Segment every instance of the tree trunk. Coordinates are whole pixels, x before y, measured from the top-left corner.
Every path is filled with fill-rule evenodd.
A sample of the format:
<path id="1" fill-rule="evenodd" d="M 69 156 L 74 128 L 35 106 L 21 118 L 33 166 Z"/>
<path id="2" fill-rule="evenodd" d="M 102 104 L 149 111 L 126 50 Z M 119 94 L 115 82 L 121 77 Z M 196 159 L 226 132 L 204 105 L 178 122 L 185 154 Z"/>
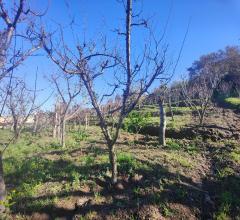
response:
<path id="1" fill-rule="evenodd" d="M 169 98 L 169 102 L 168 102 L 170 114 L 172 119 L 172 121 L 174 121 L 174 117 L 172 109 L 171 100 L 170 96 Z"/>
<path id="2" fill-rule="evenodd" d="M 14 132 L 14 138 L 16 142 L 18 140 L 20 135 L 20 131 L 16 130 L 18 131 Z"/>
<path id="3" fill-rule="evenodd" d="M 200 120 L 199 118 L 200 122 L 200 126 L 202 126 L 203 125 L 204 117 L 205 114 L 203 113 L 200 114 Z"/>
<path id="4" fill-rule="evenodd" d="M 111 176 L 112 183 L 113 185 L 117 183 L 117 177 L 118 173 L 117 168 L 117 158 L 114 145 L 110 144 L 108 144 L 109 152 L 109 157 L 111 165 L 112 177 Z"/>
<path id="5" fill-rule="evenodd" d="M 160 125 L 159 129 L 160 127 L 159 134 L 159 141 L 160 145 L 165 146 L 166 144 L 165 136 L 166 124 L 166 116 L 164 108 L 164 102 L 163 100 L 159 100 L 159 104 L 160 116 Z"/>
<path id="6" fill-rule="evenodd" d="M 34 124 L 33 133 L 32 134 L 36 135 L 38 127 L 39 120 L 38 116 L 35 115 L 34 118 Z"/>
<path id="7" fill-rule="evenodd" d="M 5 211 L 5 207 L 3 202 L 5 201 L 6 195 L 6 190 L 4 178 L 3 173 L 3 171 L 4 173 L 3 168 L 2 153 L 0 153 L 0 204 L 1 202 L 0 207 L 0 213 L 1 213 Z"/>
<path id="8" fill-rule="evenodd" d="M 57 117 L 58 119 L 57 115 L 57 112 L 55 112 L 54 124 L 53 131 L 53 138 L 56 138 L 57 136 L 57 122 L 58 124 Z"/>
<path id="9" fill-rule="evenodd" d="M 60 129 L 61 133 L 61 146 L 64 147 L 65 147 L 65 119 L 62 119 L 61 122 L 60 126 L 62 127 Z"/>
<path id="10" fill-rule="evenodd" d="M 19 137 L 20 131 L 18 128 L 18 123 L 16 122 L 14 122 L 13 127 L 14 136 L 14 140 L 17 141 Z"/>
<path id="11" fill-rule="evenodd" d="M 57 127 L 57 131 L 56 129 L 57 133 L 56 131 L 57 137 L 58 142 L 60 139 L 61 141 L 61 124 L 60 117 L 58 114 Z"/>
<path id="12" fill-rule="evenodd" d="M 200 110 L 199 113 L 199 125 L 202 126 L 204 122 L 206 111 L 206 106 Z"/>
<path id="13" fill-rule="evenodd" d="M 85 129 L 87 129 L 88 125 L 88 118 L 86 114 L 85 119 Z"/>

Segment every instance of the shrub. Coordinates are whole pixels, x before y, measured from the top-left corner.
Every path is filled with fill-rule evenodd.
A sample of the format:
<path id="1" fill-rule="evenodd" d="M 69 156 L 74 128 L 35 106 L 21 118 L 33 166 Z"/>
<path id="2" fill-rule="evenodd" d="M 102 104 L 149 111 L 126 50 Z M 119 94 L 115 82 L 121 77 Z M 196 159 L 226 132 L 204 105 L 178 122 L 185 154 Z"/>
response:
<path id="1" fill-rule="evenodd" d="M 148 124 L 151 116 L 152 115 L 148 112 L 144 112 L 132 111 L 126 119 L 125 118 L 123 129 L 131 133 L 139 133 L 139 132 L 141 129 L 142 128 Z"/>
<path id="2" fill-rule="evenodd" d="M 72 132 L 72 136 L 77 143 L 80 143 L 82 141 L 88 140 L 87 139 L 89 136 L 85 129 L 79 129 L 78 131 L 74 132 Z"/>

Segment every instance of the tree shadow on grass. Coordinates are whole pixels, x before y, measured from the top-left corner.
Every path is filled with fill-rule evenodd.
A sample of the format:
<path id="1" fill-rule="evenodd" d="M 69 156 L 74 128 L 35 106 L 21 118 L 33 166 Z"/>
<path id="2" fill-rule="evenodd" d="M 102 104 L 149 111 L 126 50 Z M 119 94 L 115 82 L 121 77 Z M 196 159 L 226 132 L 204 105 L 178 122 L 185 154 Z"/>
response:
<path id="1" fill-rule="evenodd" d="M 19 190 L 23 189 L 26 184 L 34 185 L 41 183 L 52 182 L 73 181 L 71 174 L 74 172 L 80 173 L 80 182 L 82 177 L 94 182 L 102 188 L 98 193 L 105 198 L 111 197 L 113 201 L 100 204 L 96 204 L 90 202 L 73 210 L 63 208 L 55 207 L 53 199 L 57 197 L 59 199 L 71 196 L 94 198 L 95 189 L 94 188 L 89 192 L 84 192 L 80 190 L 65 192 L 60 192 L 56 194 L 37 197 L 22 195 L 18 196 L 12 208 L 12 212 L 31 215 L 34 212 L 42 212 L 47 213 L 53 218 L 60 216 L 64 216 L 70 219 L 77 214 L 84 214 L 95 211 L 101 215 L 109 215 L 113 211 L 129 209 L 135 209 L 145 204 L 149 204 L 158 205 L 167 201 L 180 202 L 189 206 L 197 206 L 197 204 L 188 201 L 181 197 L 182 201 L 177 197 L 181 196 L 185 196 L 185 192 L 193 191 L 185 185 L 180 186 L 176 180 L 180 178 L 183 181 L 193 184 L 189 178 L 171 173 L 166 169 L 159 165 L 155 166 L 141 166 L 141 161 L 132 162 L 129 158 L 121 160 L 119 166 L 120 180 L 124 186 L 124 190 L 113 190 L 110 186 L 109 178 L 101 179 L 109 168 L 109 165 L 105 163 L 95 164 L 94 163 L 77 166 L 70 161 L 62 160 L 53 161 L 37 157 L 33 158 L 23 161 L 10 173 L 6 174 L 6 182 L 11 184 Z M 132 181 L 129 173 L 143 175 L 142 179 L 138 181 Z M 4 162 L 9 163 L 13 162 L 13 158 L 9 158 Z M 162 191 L 158 188 L 162 185 L 164 189 Z M 128 179 L 123 179 L 126 175 L 128 175 Z M 165 179 L 160 185 L 159 181 Z M 181 187 L 181 191 L 176 191 Z M 139 188 L 141 192 L 136 191 Z"/>
<path id="2" fill-rule="evenodd" d="M 56 182 L 60 183 L 63 181 L 73 182 L 73 173 L 78 173 L 80 181 L 85 180 L 88 185 L 90 181 L 95 185 L 88 191 L 77 190 L 63 191 L 50 195 L 33 196 L 25 195 L 20 195 L 14 200 L 15 204 L 10 209 L 15 213 L 31 215 L 35 212 L 46 213 L 53 219 L 57 217 L 65 217 L 72 220 L 74 215 L 79 215 L 83 216 L 90 213 L 96 212 L 99 219 L 106 219 L 106 217 L 115 213 L 126 213 L 140 220 L 138 212 L 145 206 L 151 205 L 156 206 L 163 214 L 165 205 L 171 203 L 180 204 L 188 208 L 199 218 L 205 219 L 213 217 L 213 212 L 222 206 L 217 197 L 224 186 L 223 197 L 225 194 L 225 201 L 230 202 L 233 217 L 237 214 L 237 209 L 232 209 L 232 207 L 237 206 L 238 199 L 231 200 L 234 192 L 239 195 L 240 180 L 235 176 L 215 180 L 208 178 L 204 180 L 202 188 L 189 177 L 179 174 L 171 172 L 166 168 L 158 164 L 153 164 L 126 156 L 119 159 L 119 182 L 123 185 L 123 189 L 113 189 L 106 173 L 110 168 L 108 163 L 96 163 L 92 161 L 77 165 L 70 161 L 66 160 L 60 160 L 52 161 L 44 158 L 36 157 L 23 161 L 16 164 L 15 158 L 7 158 L 5 163 L 15 163 L 15 167 L 6 176 L 6 182 L 11 184 L 19 190 L 26 184 L 33 184 L 52 182 Z M 61 200 L 68 197 L 87 198 L 86 202 L 80 205 L 74 204 L 74 208 L 70 209 L 66 207 L 56 207 L 53 201 L 55 197 Z M 211 198 L 215 198 L 215 209 L 209 209 L 208 203 L 205 203 L 206 191 L 210 193 Z M 104 198 L 104 202 L 98 203 L 94 200 L 97 192 L 101 198 Z M 139 178 L 135 178 L 137 173 Z M 196 208 L 200 212 L 195 212 Z"/>
<path id="3" fill-rule="evenodd" d="M 212 176 L 207 178 L 203 179 L 203 188 L 208 191 L 211 198 L 213 202 L 214 206 L 212 211 L 216 219 L 216 215 L 220 219 L 236 219 L 240 218 L 240 171 L 239 173 L 240 168 L 240 164 L 231 160 L 230 154 L 234 147 L 235 146 L 225 145 L 224 147 L 218 148 L 209 146 L 208 150 L 211 156 L 211 170 Z"/>
<path id="4" fill-rule="evenodd" d="M 106 147 L 105 148 L 103 147 L 98 146 L 94 145 L 92 145 L 90 146 L 77 148 L 77 149 L 72 150 L 68 152 L 70 156 L 74 156 L 73 157 L 77 155 L 94 155 L 92 156 L 102 155 L 106 154 L 108 151 Z M 97 141 L 96 143 L 98 144 Z"/>
<path id="5" fill-rule="evenodd" d="M 79 166 L 72 162 L 68 160 L 58 159 L 60 160 L 50 160 L 45 158 L 39 157 L 33 157 L 25 160 L 21 160 L 17 161 L 16 158 L 6 158 L 3 162 L 8 165 L 5 165 L 10 167 L 5 177 L 6 181 L 16 186 L 20 185 L 23 183 L 32 183 L 34 182 L 39 183 L 43 183 L 51 181 L 61 182 L 62 181 L 72 181 L 72 173 L 79 173 L 80 177 L 87 178 L 92 175 L 99 175 L 104 172 L 105 172 L 109 165 L 105 163 L 100 164 L 94 164 L 94 161 L 90 160 L 86 160 L 84 165 Z"/>

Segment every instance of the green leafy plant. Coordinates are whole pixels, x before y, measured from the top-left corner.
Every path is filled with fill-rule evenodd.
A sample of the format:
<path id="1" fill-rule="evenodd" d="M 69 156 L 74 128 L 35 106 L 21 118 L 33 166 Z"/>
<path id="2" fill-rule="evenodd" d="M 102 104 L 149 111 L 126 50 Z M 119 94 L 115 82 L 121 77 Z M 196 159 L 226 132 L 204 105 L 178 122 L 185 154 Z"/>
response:
<path id="1" fill-rule="evenodd" d="M 119 170 L 124 173 L 127 174 L 133 174 L 135 170 L 139 167 L 139 164 L 135 158 L 130 154 L 124 153 L 122 153 L 118 155 L 118 159 L 117 160 L 120 168 Z"/>
<path id="2" fill-rule="evenodd" d="M 240 164 L 240 150 L 238 151 L 234 151 L 230 153 L 231 159 L 235 162 L 239 164 Z"/>
<path id="3" fill-rule="evenodd" d="M 181 148 L 181 144 L 176 141 L 172 139 L 168 140 L 167 144 L 167 148 L 171 150 L 180 150 Z"/>
<path id="4" fill-rule="evenodd" d="M 135 187 L 133 190 L 134 195 L 137 197 L 139 196 L 141 192 L 141 188 L 139 187 Z"/>
<path id="5" fill-rule="evenodd" d="M 223 169 L 218 169 L 217 172 L 219 178 L 223 178 L 231 175 L 234 175 L 234 170 L 232 168 L 228 167 L 224 167 Z"/>
<path id="6" fill-rule="evenodd" d="M 79 129 L 78 131 L 74 132 L 72 132 L 72 136 L 74 140 L 78 143 L 82 142 L 83 141 L 87 140 L 87 139 L 89 136 L 85 129 Z"/>
<path id="7" fill-rule="evenodd" d="M 85 157 L 84 161 L 86 166 L 90 166 L 93 165 L 95 159 L 94 158 L 94 157 L 88 155 L 88 156 Z"/>
<path id="8" fill-rule="evenodd" d="M 166 217 L 171 217 L 173 214 L 172 210 L 164 203 L 160 205 L 160 206 L 162 210 L 163 216 Z"/>
<path id="9" fill-rule="evenodd" d="M 51 142 L 50 145 L 51 148 L 54 149 L 58 149 L 62 148 L 61 144 L 57 142 Z"/>
<path id="10" fill-rule="evenodd" d="M 74 188 L 77 188 L 80 184 L 80 179 L 81 175 L 77 172 L 76 171 L 72 171 L 71 174 L 72 180 L 72 184 Z"/>
<path id="11" fill-rule="evenodd" d="M 138 134 L 142 128 L 148 124 L 151 116 L 152 115 L 148 112 L 144 112 L 132 111 L 126 119 L 125 118 L 124 125 L 124 130 L 125 130 L 131 133 L 136 133 Z"/>
<path id="12" fill-rule="evenodd" d="M 0 201 L 0 205 L 4 205 L 6 208 L 10 208 L 11 207 L 15 204 L 14 200 L 17 194 L 16 190 L 11 190 L 13 191 L 9 191 L 4 201 Z"/>
<path id="13" fill-rule="evenodd" d="M 198 146 L 194 143 L 190 143 L 190 144 L 186 146 L 186 151 L 191 155 L 195 154 L 200 150 L 196 147 Z"/>
<path id="14" fill-rule="evenodd" d="M 220 210 L 216 213 L 214 215 L 214 219 L 217 220 L 229 220 L 231 219 L 228 214 L 229 214 L 230 208 L 231 207 L 227 204 L 225 204 L 221 206 Z"/>

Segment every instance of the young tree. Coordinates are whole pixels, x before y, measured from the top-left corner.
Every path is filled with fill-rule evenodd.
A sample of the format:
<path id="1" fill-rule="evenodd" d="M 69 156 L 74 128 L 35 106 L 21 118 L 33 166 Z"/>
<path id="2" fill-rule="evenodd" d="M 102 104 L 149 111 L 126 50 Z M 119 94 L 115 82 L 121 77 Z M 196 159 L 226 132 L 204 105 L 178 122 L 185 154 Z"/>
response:
<path id="1" fill-rule="evenodd" d="M 42 109 L 38 109 L 33 116 L 33 122 L 34 120 L 33 124 L 32 135 L 36 135 L 40 133 L 43 129 L 47 129 L 49 125 L 49 121 L 51 121 L 51 112 L 40 110 Z"/>
<path id="2" fill-rule="evenodd" d="M 159 120 L 160 118 L 159 125 L 159 143 L 161 146 L 165 146 L 166 144 L 166 125 L 167 123 L 166 110 L 165 110 L 167 105 L 169 106 L 169 110 L 173 121 L 173 115 L 171 103 L 171 88 L 169 88 L 165 85 L 161 85 L 160 87 L 155 89 L 151 95 L 150 93 L 148 100 L 146 101 L 156 104 L 158 104 L 159 110 Z"/>
<path id="3" fill-rule="evenodd" d="M 100 126 L 108 148 L 112 174 L 112 183 L 116 185 L 118 172 L 117 167 L 117 159 L 115 145 L 119 135 L 120 129 L 122 126 L 124 118 L 135 108 L 139 100 L 151 86 L 154 81 L 158 79 L 166 80 L 170 77 L 165 74 L 165 55 L 167 50 L 167 46 L 161 45 L 161 39 L 158 42 L 150 30 L 150 38 L 149 42 L 144 43 L 144 50 L 139 56 L 135 56 L 131 53 L 134 41 L 131 41 L 133 28 L 140 27 L 145 27 L 149 32 L 148 23 L 145 19 L 140 19 L 140 15 L 133 12 L 132 4 L 132 0 L 128 0 L 124 2 L 125 20 L 125 32 L 117 28 L 117 33 L 124 38 L 124 52 L 120 49 L 108 50 L 106 41 L 104 41 L 103 50 L 99 50 L 95 44 L 87 44 L 85 41 L 82 45 L 76 44 L 77 54 L 72 50 L 62 41 L 63 45 L 61 46 L 62 50 L 53 45 L 52 35 L 47 35 L 42 31 L 41 41 L 45 50 L 54 63 L 58 65 L 66 74 L 76 74 L 80 76 L 86 89 L 92 104 L 100 121 Z M 122 95 L 120 106 L 111 112 L 117 112 L 117 118 L 113 132 L 109 127 L 108 118 L 102 111 L 100 106 L 103 100 L 118 93 Z M 112 74 L 111 81 L 106 86 L 109 92 L 105 93 L 102 91 L 99 95 L 95 86 L 96 79 L 102 78 L 104 74 Z M 134 61 L 132 57 L 138 57 Z M 134 88 L 140 88 L 137 90 Z M 118 42 L 122 43 L 123 41 Z"/>
<path id="4" fill-rule="evenodd" d="M 4 202 L 6 194 L 6 190 L 4 178 L 4 172 L 2 162 L 3 164 L 2 158 L 5 151 L 14 140 L 17 140 L 26 122 L 30 116 L 37 108 L 35 104 L 36 94 L 36 86 L 34 91 L 30 92 L 26 87 L 26 85 L 24 81 L 14 78 L 10 88 L 7 84 L 5 88 L 1 88 L 1 91 L 3 94 L 8 93 L 8 97 L 6 101 L 6 105 L 7 109 L 12 116 L 12 120 L 10 121 L 13 125 L 13 136 L 9 138 L 9 140 L 5 143 L 1 143 L 3 148 L 0 154 L 0 212 L 3 212 L 5 209 Z"/>
<path id="5" fill-rule="evenodd" d="M 153 98 L 157 101 L 159 108 L 159 115 L 160 119 L 159 128 L 159 144 L 163 146 L 167 145 L 166 144 L 166 127 L 167 121 L 165 107 L 165 103 L 169 94 L 169 90 L 167 86 L 165 85 L 161 85 L 159 88 L 155 89 L 154 94 L 155 98 Z"/>
<path id="6" fill-rule="evenodd" d="M 14 140 L 17 141 L 23 128 L 27 121 L 40 106 L 36 106 L 36 82 L 35 80 L 34 90 L 32 90 L 32 91 L 27 88 L 26 83 L 22 80 L 18 79 L 14 79 L 10 88 L 9 93 L 9 97 L 7 101 L 6 105 L 12 117 L 12 121 L 13 125 L 12 126 L 14 134 Z"/>
<path id="7" fill-rule="evenodd" d="M 184 81 L 182 84 L 182 93 L 184 97 L 186 103 L 193 111 L 197 112 L 197 113 L 199 120 L 199 125 L 203 125 L 205 117 L 207 111 L 211 105 L 211 100 L 213 96 L 213 93 L 218 86 L 221 81 L 221 78 L 216 74 L 212 74 L 211 77 L 206 77 L 206 75 L 201 75 L 197 77 L 193 80 L 188 82 L 189 81 Z"/>
<path id="8" fill-rule="evenodd" d="M 79 108 L 75 109 L 71 112 L 71 106 L 76 97 L 81 93 L 81 84 L 80 79 L 78 76 L 62 74 L 57 76 L 52 75 L 51 80 L 52 84 L 53 83 L 60 101 L 57 101 L 55 109 L 55 118 L 53 134 L 54 137 L 58 137 L 63 148 L 64 146 L 65 148 L 65 133 L 66 121 L 70 120 L 79 110 Z"/>

